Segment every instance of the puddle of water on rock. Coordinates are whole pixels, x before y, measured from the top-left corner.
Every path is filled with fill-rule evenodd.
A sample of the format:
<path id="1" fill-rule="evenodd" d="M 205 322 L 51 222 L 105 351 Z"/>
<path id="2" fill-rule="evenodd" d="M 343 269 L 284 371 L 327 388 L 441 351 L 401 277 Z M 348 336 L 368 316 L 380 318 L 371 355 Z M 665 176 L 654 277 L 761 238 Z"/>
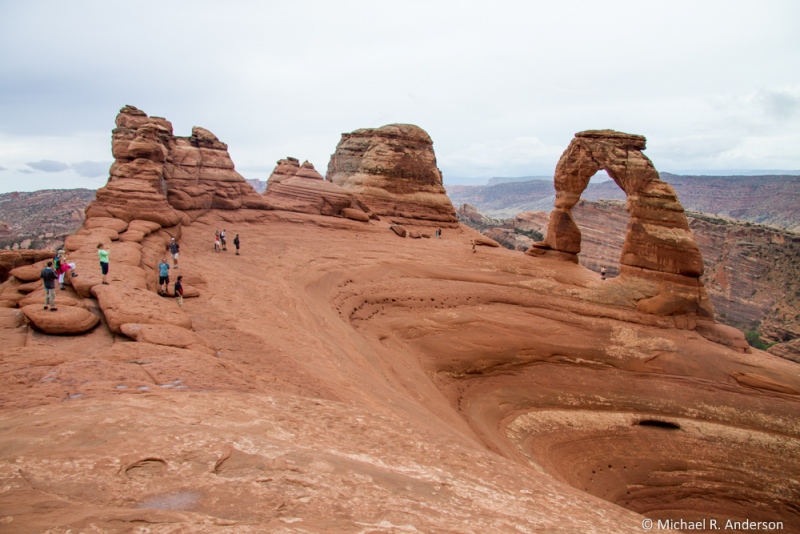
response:
<path id="1" fill-rule="evenodd" d="M 165 510 L 190 510 L 194 508 L 200 500 L 200 493 L 189 491 L 180 491 L 180 492 L 158 495 L 145 499 L 137 508 L 143 508 Z"/>
<path id="2" fill-rule="evenodd" d="M 148 386 L 141 386 L 137 387 L 137 390 L 148 390 L 151 388 Z"/>
<path id="3" fill-rule="evenodd" d="M 118 389 L 128 389 L 128 386 L 124 385 L 116 385 L 118 386 L 114 386 Z"/>

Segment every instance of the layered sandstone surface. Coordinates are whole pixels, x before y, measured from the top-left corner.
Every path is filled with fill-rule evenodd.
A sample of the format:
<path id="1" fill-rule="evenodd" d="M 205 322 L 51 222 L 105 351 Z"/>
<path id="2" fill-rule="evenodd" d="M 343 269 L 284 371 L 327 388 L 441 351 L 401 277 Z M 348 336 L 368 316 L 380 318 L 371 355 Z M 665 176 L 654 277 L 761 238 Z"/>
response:
<path id="1" fill-rule="evenodd" d="M 74 311 L 43 311 L 39 265 L 18 267 L 0 291 L 0 340 L 0 525 L 15 532 L 93 532 L 640 532 L 643 518 L 781 521 L 787 530 L 800 530 L 800 365 L 749 348 L 739 332 L 711 321 L 703 307 L 682 306 L 661 314 L 641 302 L 686 298 L 679 287 L 693 256 L 668 263 L 667 249 L 643 238 L 626 243 L 630 258 L 657 265 L 656 276 L 626 276 L 607 281 L 569 259 L 570 251 L 532 256 L 502 249 L 469 228 L 436 217 L 430 144 L 415 130 L 402 127 L 356 140 L 382 154 L 361 154 L 377 173 L 379 161 L 396 164 L 374 190 L 420 187 L 424 202 L 407 204 L 409 189 L 397 189 L 388 218 L 374 213 L 383 206 L 369 190 L 296 175 L 269 186 L 286 188 L 282 203 L 247 192 L 230 172 L 222 143 L 199 127 L 187 142 L 176 142 L 167 122 L 124 107 L 114 136 L 115 167 L 109 184 L 88 211 L 84 226 L 64 243 L 79 272 L 55 298 Z M 665 187 L 652 181 L 645 161 L 634 153 L 622 185 L 645 198 L 634 202 L 643 225 L 679 212 Z M 181 243 L 179 273 L 194 296 L 180 307 L 173 298 L 157 295 L 156 266 L 174 238 Z M 210 237 L 217 227 L 241 237 L 241 253 L 212 251 Z M 96 244 L 110 250 L 109 284 L 101 284 Z M 419 225 L 446 226 L 441 238 L 434 239 Z M 347 151 L 339 164 L 355 164 L 357 150 Z M 564 197 L 579 190 L 566 183 Z M 70 334 L 69 324 L 87 331 Z"/>
<path id="2" fill-rule="evenodd" d="M 181 274 L 203 280 L 200 296 L 183 303 L 192 328 L 135 322 L 115 334 L 105 323 L 80 336 L 48 336 L 29 326 L 11 310 L 1 317 L 3 339 L 0 398 L 0 501 L 6 525 L 22 532 L 62 528 L 78 531 L 132 531 L 144 524 L 155 530 L 264 532 L 441 531 L 505 532 L 510 531 L 641 532 L 641 513 L 654 518 L 742 518 L 783 521 L 787 530 L 800 528 L 800 489 L 793 482 L 800 473 L 800 366 L 757 351 L 746 354 L 699 336 L 690 316 L 660 317 L 635 310 L 643 287 L 617 280 L 601 283 L 596 274 L 574 263 L 495 248 L 470 248 L 476 234 L 466 228 L 445 230 L 441 239 L 396 239 L 385 221 L 360 222 L 272 210 L 260 222 L 227 222 L 230 212 L 213 210 L 182 230 Z M 208 246 L 208 231 L 224 224 L 244 239 L 241 256 L 214 253 Z"/>
<path id="3" fill-rule="evenodd" d="M 343 135 L 328 165 L 326 179 L 341 187 L 359 194 L 371 211 L 379 215 L 392 217 L 400 224 L 423 224 L 453 227 L 457 224 L 454 208 L 442 184 L 442 175 L 437 166 L 432 140 L 426 132 L 417 126 L 406 124 L 394 124 L 376 128 L 365 128 Z"/>
<path id="4" fill-rule="evenodd" d="M 704 260 L 705 270 L 702 280 L 712 302 L 718 321 L 747 330 L 757 330 L 765 342 L 782 344 L 800 338 L 800 263 L 797 259 L 800 252 L 800 235 L 773 228 L 688 211 L 687 218 Z M 571 210 L 582 237 L 580 263 L 597 272 L 604 267 L 610 277 L 619 276 L 619 262 L 629 218 L 621 201 L 580 202 Z M 549 217 L 546 211 L 520 213 L 512 222 L 507 223 L 485 218 L 479 231 L 510 246 L 515 246 L 527 233 L 546 232 Z M 790 349 L 796 345 L 787 344 L 785 348 L 775 347 L 774 352 L 800 360 L 800 353 Z M 484 215 L 477 213 L 470 221 L 470 226 L 479 227 L 476 222 Z"/>

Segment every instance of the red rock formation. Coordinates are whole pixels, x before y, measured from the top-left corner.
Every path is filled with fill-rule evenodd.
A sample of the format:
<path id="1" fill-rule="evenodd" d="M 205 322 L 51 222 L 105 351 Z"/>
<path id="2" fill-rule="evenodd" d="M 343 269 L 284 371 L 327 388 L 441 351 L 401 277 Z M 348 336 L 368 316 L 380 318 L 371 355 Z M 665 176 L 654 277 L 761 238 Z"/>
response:
<path id="1" fill-rule="evenodd" d="M 275 168 L 267 181 L 267 187 L 274 183 L 279 183 L 286 179 L 290 178 L 297 174 L 300 168 L 300 164 L 298 158 L 288 157 L 287 158 L 279 160 Z"/>
<path id="2" fill-rule="evenodd" d="M 425 131 L 416 126 L 404 124 L 393 124 L 374 129 L 360 129 L 343 136 L 329 162 L 326 179 L 359 195 L 373 213 L 392 217 L 405 224 L 419 224 L 455 227 L 457 223 L 455 211 L 443 188 L 441 173 L 437 167 L 431 139 Z"/>
<path id="3" fill-rule="evenodd" d="M 343 210 L 352 209 L 368 214 L 369 210 L 354 193 L 329 182 L 320 179 L 299 177 L 299 174 L 290 178 L 284 178 L 278 181 L 273 181 L 268 187 L 264 194 L 264 198 L 276 209 L 312 214 L 331 216 L 346 216 Z"/>
<path id="4" fill-rule="evenodd" d="M 623 276 L 647 279 L 656 282 L 646 298 L 639 301 L 639 308 L 649 313 L 669 315 L 687 313 L 696 313 L 702 316 L 713 316 L 711 304 L 699 279 L 703 272 L 703 261 L 677 196 L 669 184 L 662 182 L 650 160 L 642 154 L 646 142 L 644 137 L 607 130 L 591 130 L 577 134 L 557 164 L 555 178 L 556 197 L 555 208 L 551 213 L 545 241 L 534 244 L 528 253 L 534 255 L 555 251 L 561 256 L 577 261 L 577 255 L 580 251 L 581 233 L 570 212 L 588 185 L 590 178 L 603 168 L 628 197 L 627 208 L 630 217 L 620 262 Z"/>
<path id="5" fill-rule="evenodd" d="M 9 275 L 12 270 L 44 260 L 50 259 L 54 256 L 54 252 L 49 250 L 16 250 L 14 251 L 0 251 L 0 283 L 6 281 Z"/>
<path id="6" fill-rule="evenodd" d="M 141 217 L 90 222 L 68 244 L 85 284 L 91 293 L 72 307 L 107 319 L 86 334 L 53 336 L 26 326 L 22 310 L 0 308 L 0 495 L 1 523 L 15 531 L 119 531 L 145 524 L 198 533 L 237 530 L 478 532 L 543 531 L 637 533 L 645 517 L 692 520 L 704 517 L 780 521 L 788 531 L 800 530 L 798 475 L 800 471 L 800 378 L 797 365 L 758 351 L 744 355 L 729 331 L 691 314 L 655 315 L 636 308 L 653 280 L 629 276 L 623 284 L 599 281 L 595 273 L 547 254 L 533 258 L 497 247 L 471 252 L 477 233 L 462 226 L 445 230 L 441 239 L 388 239 L 391 233 L 423 237 L 418 225 L 409 231 L 386 219 L 363 222 L 273 209 L 243 223 L 250 210 L 216 210 L 203 214 L 196 222 L 167 228 Z M 172 236 L 181 239 L 180 273 L 202 293 L 182 308 L 153 292 L 152 270 Z M 212 252 L 210 233 L 233 220 L 246 245 L 241 256 Z M 111 285 L 98 284 L 94 239 L 111 250 Z M 0 296 L 36 294 L 38 282 L 13 279 L 0 286 Z M 311 183 L 341 190 L 331 183 L 295 176 L 273 186 Z M 124 119 L 141 128 L 150 123 L 135 113 Z M 157 161 L 159 150 L 142 146 L 135 150 Z M 659 273 L 676 294 L 675 273 Z"/>
<path id="7" fill-rule="evenodd" d="M 210 209 L 235 209 L 246 207 L 265 209 L 269 207 L 236 170 L 227 151 L 227 145 L 206 129 L 194 126 L 191 137 L 175 137 L 170 122 L 158 117 L 149 117 L 142 111 L 132 106 L 126 106 L 121 109 L 116 121 L 117 127 L 112 134 L 112 153 L 115 158 L 108 184 L 97 191 L 97 200 L 87 208 L 87 217 L 111 217 L 125 221 L 135 218 L 157 223 L 162 227 L 175 226 L 186 217 L 195 218 Z"/>
<path id="8" fill-rule="evenodd" d="M 40 330 L 48 334 L 62 335 L 67 334 L 81 334 L 90 330 L 100 323 L 100 318 L 83 308 L 75 305 L 69 306 L 57 301 L 57 311 L 44 310 L 42 306 L 43 298 L 37 304 L 24 305 L 21 309 L 27 318 Z"/>
<path id="9" fill-rule="evenodd" d="M 312 179 L 319 180 L 324 180 L 321 174 L 319 174 L 311 163 L 305 160 L 297 172 L 295 176 L 302 178 Z"/>

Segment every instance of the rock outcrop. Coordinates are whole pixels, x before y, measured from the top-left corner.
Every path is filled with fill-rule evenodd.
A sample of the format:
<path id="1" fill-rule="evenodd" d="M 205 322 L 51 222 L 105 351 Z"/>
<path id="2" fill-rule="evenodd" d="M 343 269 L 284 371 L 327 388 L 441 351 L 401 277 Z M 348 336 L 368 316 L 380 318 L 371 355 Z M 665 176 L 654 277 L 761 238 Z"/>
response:
<path id="1" fill-rule="evenodd" d="M 302 178 L 318 180 L 324 180 L 324 178 L 319 174 L 311 163 L 305 160 L 301 166 L 297 158 L 289 157 L 278 161 L 276 166 L 269 178 L 267 182 L 267 187 L 275 183 L 280 183 L 285 180 L 296 176 Z"/>
<path id="2" fill-rule="evenodd" d="M 135 218 L 157 223 L 162 227 L 170 227 L 199 216 L 210 209 L 269 208 L 264 201 L 235 169 L 227 150 L 227 145 L 206 129 L 194 126 L 190 137 L 174 137 L 171 123 L 164 118 L 150 117 L 133 106 L 124 106 L 116 119 L 116 128 L 112 133 L 112 153 L 115 159 L 108 184 L 97 191 L 97 200 L 87 208 L 87 217 L 109 217 L 129 221 Z"/>
<path id="3" fill-rule="evenodd" d="M 660 180 L 653 164 L 642 152 L 646 144 L 645 137 L 608 130 L 590 130 L 577 134 L 558 162 L 554 179 L 556 192 L 555 208 L 551 213 L 544 242 L 535 243 L 527 254 L 540 255 L 552 251 L 565 258 L 577 262 L 577 255 L 581 249 L 581 233 L 572 216 L 571 211 L 588 185 L 590 178 L 603 168 L 626 194 L 629 219 L 620 262 L 622 276 L 652 280 L 655 284 L 648 292 L 648 296 L 639 301 L 639 310 L 664 315 L 694 313 L 704 317 L 713 317 L 713 309 L 700 279 L 703 272 L 703 261 L 680 202 L 671 186 Z"/>
<path id="4" fill-rule="evenodd" d="M 300 168 L 300 164 L 298 158 L 288 157 L 287 158 L 279 160 L 275 168 L 267 181 L 267 187 L 275 183 L 279 183 L 286 179 L 290 178 L 296 175 Z"/>
<path id="5" fill-rule="evenodd" d="M 276 209 L 328 216 L 341 216 L 365 222 L 369 220 L 370 211 L 354 192 L 328 182 L 318 173 L 310 162 L 306 161 L 301 165 L 297 158 L 290 157 L 278 161 L 268 181 L 267 189 L 262 196 Z"/>
<path id="6" fill-rule="evenodd" d="M 704 260 L 704 274 L 701 279 L 713 305 L 717 321 L 748 331 L 757 331 L 764 343 L 779 343 L 769 351 L 786 357 L 790 354 L 800 360 L 800 351 L 795 353 L 789 341 L 800 338 L 800 264 L 796 261 L 800 248 L 800 235 L 783 230 L 695 212 L 687 212 L 686 217 Z M 604 267 L 610 279 L 619 275 L 619 263 L 629 218 L 622 201 L 606 201 L 590 202 L 582 200 L 570 210 L 581 232 L 580 264 L 596 272 Z M 486 235 L 505 243 L 519 232 L 530 233 L 546 232 L 549 214 L 539 211 L 519 214 L 513 221 L 513 228 L 472 224 Z M 487 219 L 501 226 L 503 221 Z"/>
<path id="7" fill-rule="evenodd" d="M 394 124 L 376 128 L 360 129 L 348 134 L 344 134 L 329 162 L 326 179 L 343 188 L 358 194 L 371 211 L 381 216 L 389 216 L 401 224 L 454 227 L 458 224 L 455 212 L 442 184 L 442 176 L 437 166 L 432 141 L 426 132 L 417 126 L 405 124 Z"/>

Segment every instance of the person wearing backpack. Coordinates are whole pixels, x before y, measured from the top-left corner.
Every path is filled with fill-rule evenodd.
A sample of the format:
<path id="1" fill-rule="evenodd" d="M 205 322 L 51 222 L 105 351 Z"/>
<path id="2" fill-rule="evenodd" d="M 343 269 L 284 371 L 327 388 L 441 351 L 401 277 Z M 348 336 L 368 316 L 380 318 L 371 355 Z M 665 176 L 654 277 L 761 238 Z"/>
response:
<path id="1" fill-rule="evenodd" d="M 49 306 L 50 311 L 57 311 L 55 304 L 55 284 L 58 276 L 53 268 L 53 261 L 49 261 L 46 267 L 42 270 L 40 275 L 44 285 L 45 291 L 45 300 L 44 309 L 47 310 Z"/>
<path id="2" fill-rule="evenodd" d="M 239 236 L 240 235 L 236 234 L 233 243 L 234 244 L 236 251 L 236 255 L 239 255 L 240 241 Z"/>

